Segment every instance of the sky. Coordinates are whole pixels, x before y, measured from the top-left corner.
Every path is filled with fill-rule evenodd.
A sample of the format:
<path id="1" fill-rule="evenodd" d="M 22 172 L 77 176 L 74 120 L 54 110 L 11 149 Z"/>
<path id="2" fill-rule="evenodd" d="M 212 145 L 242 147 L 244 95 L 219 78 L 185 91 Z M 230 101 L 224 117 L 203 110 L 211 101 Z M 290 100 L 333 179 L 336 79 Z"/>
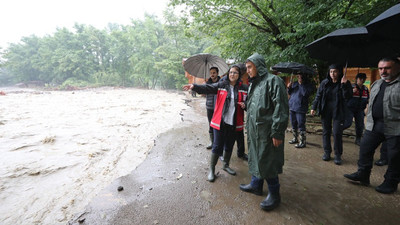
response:
<path id="1" fill-rule="evenodd" d="M 0 48 L 6 49 L 9 43 L 18 43 L 21 38 L 25 36 L 35 35 L 41 37 L 47 34 L 51 35 L 59 28 L 65 27 L 71 30 L 75 23 L 91 25 L 99 29 L 105 28 L 108 23 L 114 23 L 126 25 L 130 23 L 131 19 L 143 19 L 145 13 L 156 15 L 160 20 L 162 17 L 162 12 L 167 6 L 168 0 L 2 0 L 0 4 L 0 27 L 1 31 L 0 38 Z"/>

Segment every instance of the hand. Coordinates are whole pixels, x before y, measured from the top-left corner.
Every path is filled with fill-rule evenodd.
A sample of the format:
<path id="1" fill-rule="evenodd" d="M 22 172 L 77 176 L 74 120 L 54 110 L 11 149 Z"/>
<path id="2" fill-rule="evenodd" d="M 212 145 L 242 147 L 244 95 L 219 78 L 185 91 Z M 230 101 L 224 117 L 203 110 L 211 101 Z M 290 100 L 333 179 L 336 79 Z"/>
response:
<path id="1" fill-rule="evenodd" d="M 316 112 L 315 110 L 311 110 L 310 112 L 312 116 L 314 116 Z"/>
<path id="2" fill-rule="evenodd" d="M 238 103 L 242 109 L 245 109 L 245 103 L 243 102 L 238 102 Z"/>
<path id="3" fill-rule="evenodd" d="M 283 143 L 283 141 L 275 138 L 272 138 L 274 147 L 277 147 Z"/>
<path id="4" fill-rule="evenodd" d="M 183 88 L 182 86 L 183 90 L 188 91 L 188 90 L 192 90 L 194 86 L 193 84 L 186 84 L 188 85 L 184 85 Z"/>
<path id="5" fill-rule="evenodd" d="M 344 74 L 341 80 L 341 83 L 346 83 L 347 81 L 347 79 L 345 75 Z"/>
<path id="6" fill-rule="evenodd" d="M 356 93 L 357 91 L 357 87 L 354 87 L 353 89 L 353 93 Z"/>
<path id="7" fill-rule="evenodd" d="M 287 86 L 287 88 L 291 88 L 292 86 L 292 82 L 289 82 Z"/>

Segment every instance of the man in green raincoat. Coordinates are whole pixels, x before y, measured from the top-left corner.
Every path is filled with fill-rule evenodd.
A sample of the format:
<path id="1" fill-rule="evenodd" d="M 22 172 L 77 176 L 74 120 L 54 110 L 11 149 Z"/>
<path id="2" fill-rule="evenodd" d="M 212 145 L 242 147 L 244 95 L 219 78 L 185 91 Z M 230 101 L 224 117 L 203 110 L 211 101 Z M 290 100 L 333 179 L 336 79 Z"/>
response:
<path id="1" fill-rule="evenodd" d="M 287 127 L 289 114 L 288 98 L 284 81 L 278 76 L 268 73 L 265 63 L 265 59 L 260 55 L 256 53 L 247 59 L 246 64 L 247 71 L 250 77 L 250 83 L 246 105 L 247 111 L 247 122 L 246 122 L 249 157 L 248 166 L 249 164 L 249 172 L 252 176 L 250 185 L 241 184 L 239 189 L 258 195 L 262 195 L 263 185 L 265 179 L 268 185 L 268 194 L 265 200 L 260 203 L 261 208 L 267 211 L 272 210 L 279 206 L 281 200 L 279 191 L 280 189 L 278 174 L 282 173 L 282 168 L 284 164 L 284 143 L 285 131 Z"/>

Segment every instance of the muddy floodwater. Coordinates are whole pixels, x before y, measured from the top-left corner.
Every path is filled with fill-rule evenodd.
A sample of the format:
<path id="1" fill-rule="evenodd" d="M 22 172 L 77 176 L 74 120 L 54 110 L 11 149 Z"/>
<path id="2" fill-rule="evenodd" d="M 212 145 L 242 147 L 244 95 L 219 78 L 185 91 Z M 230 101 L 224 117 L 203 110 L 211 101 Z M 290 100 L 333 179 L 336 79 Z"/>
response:
<path id="1" fill-rule="evenodd" d="M 66 224 L 73 214 L 81 211 L 88 202 L 115 179 L 128 174 L 138 166 L 145 159 L 148 152 L 154 145 L 154 141 L 158 135 L 172 128 L 182 122 L 181 112 L 188 107 L 182 94 L 150 90 L 105 88 L 75 91 L 46 91 L 22 89 L 1 89 L 5 94 L 0 97 L 0 224 Z"/>

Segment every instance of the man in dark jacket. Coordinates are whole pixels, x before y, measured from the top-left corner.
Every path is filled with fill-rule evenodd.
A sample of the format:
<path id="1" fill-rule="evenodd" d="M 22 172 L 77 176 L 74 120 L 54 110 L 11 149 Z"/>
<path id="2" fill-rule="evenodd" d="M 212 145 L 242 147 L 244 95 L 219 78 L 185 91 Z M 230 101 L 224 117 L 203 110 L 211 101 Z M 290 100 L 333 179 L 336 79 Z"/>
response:
<path id="1" fill-rule="evenodd" d="M 247 112 L 246 129 L 247 127 L 248 153 L 249 157 L 248 161 L 249 169 L 249 173 L 252 175 L 250 184 L 241 184 L 239 189 L 258 195 L 262 195 L 264 179 L 268 182 L 268 194 L 265 200 L 261 202 L 260 207 L 267 211 L 272 210 L 279 206 L 281 200 L 280 193 L 280 185 L 278 175 L 283 172 L 284 156 L 284 141 L 285 133 L 288 123 L 289 111 L 287 94 L 285 85 L 282 79 L 275 75 L 268 73 L 264 58 L 260 55 L 256 53 L 247 59 L 246 63 L 247 71 L 251 80 L 249 88 L 246 106 Z"/>
<path id="2" fill-rule="evenodd" d="M 210 149 L 212 148 L 213 140 L 213 129 L 210 125 L 212 117 L 213 117 L 215 102 L 215 94 L 207 94 L 206 97 L 206 102 L 207 116 L 209 124 L 209 132 L 210 144 L 205 148 Z M 211 67 L 209 71 L 210 71 L 210 78 L 206 81 L 206 85 L 207 84 L 217 83 L 220 79 L 219 75 L 218 77 L 219 69 L 216 67 Z"/>
<path id="3" fill-rule="evenodd" d="M 364 84 L 366 77 L 366 73 L 358 73 L 356 76 L 356 82 L 352 85 L 353 91 L 353 95 L 347 103 L 348 111 L 346 115 L 343 129 L 348 129 L 352 124 L 353 118 L 354 116 L 356 131 L 356 137 L 355 144 L 360 145 L 360 141 L 363 133 L 364 127 L 364 120 L 365 114 L 364 112 L 369 100 L 369 92 L 368 88 Z"/>
<path id="4" fill-rule="evenodd" d="M 361 140 L 358 163 L 358 171 L 351 174 L 343 175 L 350 180 L 357 181 L 366 186 L 370 185 L 370 176 L 373 163 L 373 159 L 376 148 L 385 140 L 386 144 L 388 161 L 388 167 L 384 176 L 384 182 L 374 189 L 378 192 L 388 194 L 395 192 L 397 190 L 400 179 L 400 102 L 400 61 L 396 58 L 384 58 L 379 61 L 378 68 L 381 78 L 375 82 L 371 87 L 371 95 L 368 107 L 366 127 L 365 133 Z"/>
<path id="5" fill-rule="evenodd" d="M 305 127 L 306 119 L 306 114 L 308 110 L 309 100 L 310 95 L 314 92 L 314 86 L 309 82 L 305 74 L 297 74 L 297 81 L 293 83 L 289 81 L 288 88 L 288 93 L 290 97 L 289 101 L 290 117 L 292 127 L 293 139 L 289 141 L 289 144 L 296 144 L 295 147 L 298 148 L 302 148 L 306 147 L 306 125 Z M 298 138 L 299 132 L 300 130 L 300 144 Z"/>

